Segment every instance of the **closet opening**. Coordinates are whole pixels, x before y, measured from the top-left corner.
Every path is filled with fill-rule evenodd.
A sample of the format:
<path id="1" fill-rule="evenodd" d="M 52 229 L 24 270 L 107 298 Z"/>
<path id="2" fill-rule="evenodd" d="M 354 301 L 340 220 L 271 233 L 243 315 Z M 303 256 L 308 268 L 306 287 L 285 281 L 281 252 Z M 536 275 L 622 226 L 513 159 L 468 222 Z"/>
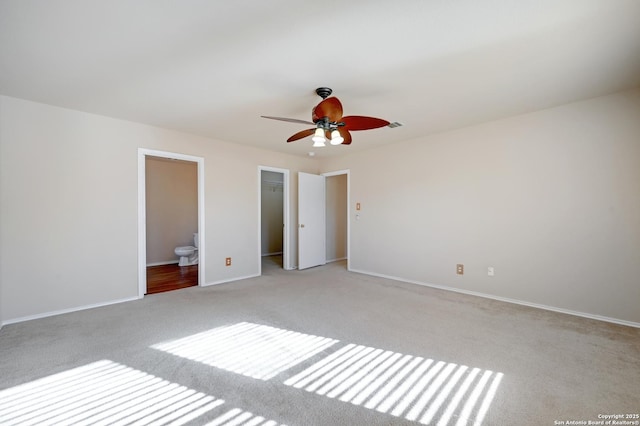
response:
<path id="1" fill-rule="evenodd" d="M 348 204 L 348 173 L 339 173 L 337 174 L 324 174 L 325 178 L 326 204 L 326 263 L 343 261 L 346 267 L 348 259 L 348 237 L 349 227 Z"/>
<path id="2" fill-rule="evenodd" d="M 262 274 L 274 269 L 291 269 L 289 264 L 288 219 L 288 209 L 289 203 L 288 186 L 289 170 L 260 166 L 259 171 L 259 255 L 260 273 Z"/>

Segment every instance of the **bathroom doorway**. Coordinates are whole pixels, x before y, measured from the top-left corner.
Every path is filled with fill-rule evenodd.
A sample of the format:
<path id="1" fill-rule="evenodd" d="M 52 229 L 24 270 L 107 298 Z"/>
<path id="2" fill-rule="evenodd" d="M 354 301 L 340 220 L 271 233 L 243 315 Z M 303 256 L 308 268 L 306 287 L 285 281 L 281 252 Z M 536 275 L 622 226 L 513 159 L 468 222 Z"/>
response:
<path id="1" fill-rule="evenodd" d="M 204 159 L 180 154 L 140 149 L 139 154 L 139 296 L 198 285 L 202 285 L 204 272 L 204 200 L 203 175 Z M 176 247 L 189 247 L 195 248 L 179 262 L 180 257 L 175 253 Z"/>
<path id="2" fill-rule="evenodd" d="M 260 274 L 274 268 L 279 269 L 290 269 L 289 250 L 289 170 L 263 166 L 259 166 L 258 174 L 259 186 L 259 262 Z"/>

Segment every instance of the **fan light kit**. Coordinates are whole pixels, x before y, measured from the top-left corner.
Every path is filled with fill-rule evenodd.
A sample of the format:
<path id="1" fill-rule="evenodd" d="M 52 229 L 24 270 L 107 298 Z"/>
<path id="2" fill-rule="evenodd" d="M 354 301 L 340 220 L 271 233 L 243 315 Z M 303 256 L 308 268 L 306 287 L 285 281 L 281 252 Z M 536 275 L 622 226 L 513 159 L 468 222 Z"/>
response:
<path id="1" fill-rule="evenodd" d="M 312 111 L 312 122 L 303 120 L 288 118 L 268 116 L 261 116 L 265 118 L 296 123 L 315 125 L 314 128 L 304 130 L 297 133 L 288 138 L 286 142 L 292 142 L 312 135 L 313 148 L 325 147 L 328 140 L 331 145 L 349 145 L 352 141 L 350 131 L 356 131 L 373 129 L 388 126 L 392 123 L 382 119 L 372 117 L 360 116 L 347 116 L 343 117 L 343 111 L 341 102 L 335 97 L 329 97 L 332 93 L 332 89 L 325 87 L 316 88 L 316 93 L 323 99 Z M 396 127 L 400 123 L 395 123 Z"/>

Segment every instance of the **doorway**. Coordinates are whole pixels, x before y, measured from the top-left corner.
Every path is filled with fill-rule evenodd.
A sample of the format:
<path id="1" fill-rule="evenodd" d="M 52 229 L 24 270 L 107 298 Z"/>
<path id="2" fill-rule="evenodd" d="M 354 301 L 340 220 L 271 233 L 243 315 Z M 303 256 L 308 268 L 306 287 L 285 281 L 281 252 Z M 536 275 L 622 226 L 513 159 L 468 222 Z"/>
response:
<path id="1" fill-rule="evenodd" d="M 325 264 L 329 262 L 346 260 L 346 268 L 350 271 L 350 218 L 349 214 L 350 196 L 349 170 L 343 170 L 317 175 L 298 172 L 298 227 L 298 269 L 304 269 Z"/>
<path id="2" fill-rule="evenodd" d="M 259 166 L 258 170 L 259 192 L 259 263 L 260 276 L 268 268 L 291 269 L 289 255 L 289 170 L 263 166 Z"/>
<path id="3" fill-rule="evenodd" d="M 138 290 L 140 298 L 149 293 L 185 287 L 195 284 L 204 285 L 204 240 L 204 158 L 169 152 L 140 149 L 138 151 L 138 248 Z M 171 253 L 177 246 L 197 246 L 197 262 L 194 256 L 183 266 L 178 266 L 176 253 Z M 148 267 L 153 269 L 148 274 Z M 151 286 L 147 283 L 152 280 Z"/>
<path id="4" fill-rule="evenodd" d="M 326 262 L 329 263 L 348 260 L 347 250 L 348 232 L 348 216 L 347 173 L 342 174 L 325 175 L 326 205 Z"/>

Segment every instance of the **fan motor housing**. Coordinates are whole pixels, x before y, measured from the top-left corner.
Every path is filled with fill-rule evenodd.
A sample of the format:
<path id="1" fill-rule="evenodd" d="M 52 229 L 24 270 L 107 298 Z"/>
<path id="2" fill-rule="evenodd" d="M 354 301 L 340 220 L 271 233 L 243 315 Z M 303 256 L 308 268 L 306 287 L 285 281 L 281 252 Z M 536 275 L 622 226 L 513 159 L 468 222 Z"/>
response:
<path id="1" fill-rule="evenodd" d="M 327 87 L 321 87 L 316 89 L 316 93 L 323 99 L 325 99 L 332 94 L 332 89 Z"/>

